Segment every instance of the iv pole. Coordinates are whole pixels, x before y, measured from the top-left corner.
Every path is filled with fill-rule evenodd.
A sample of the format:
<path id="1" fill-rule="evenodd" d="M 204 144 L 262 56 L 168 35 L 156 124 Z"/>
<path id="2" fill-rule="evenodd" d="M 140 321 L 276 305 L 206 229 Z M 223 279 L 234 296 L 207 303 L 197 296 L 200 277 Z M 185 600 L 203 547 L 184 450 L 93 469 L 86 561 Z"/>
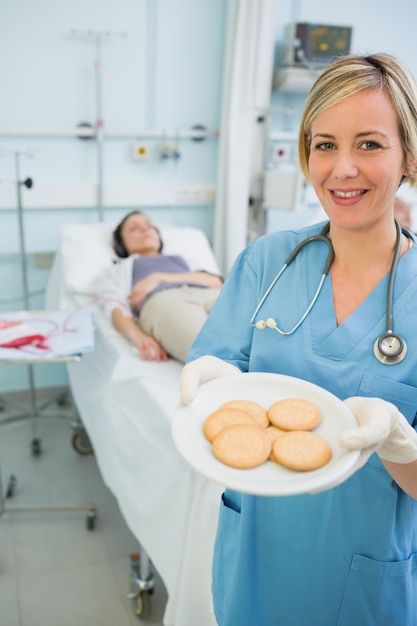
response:
<path id="1" fill-rule="evenodd" d="M 103 221 L 104 216 L 103 195 L 103 133 L 104 123 L 102 117 L 102 72 L 103 64 L 101 58 L 101 35 L 97 34 L 95 38 L 96 40 L 96 55 L 95 74 L 96 78 L 95 82 L 96 94 L 96 134 L 97 156 L 97 204 L 99 216 L 99 221 Z"/>
<path id="2" fill-rule="evenodd" d="M 102 116 L 102 104 L 103 100 L 102 91 L 102 74 L 103 64 L 101 56 L 101 45 L 104 38 L 116 36 L 126 36 L 126 32 L 100 31 L 77 29 L 72 30 L 73 35 L 86 35 L 94 38 L 96 50 L 95 75 L 95 95 L 96 113 L 95 132 L 96 148 L 97 170 L 97 191 L 96 198 L 99 221 L 103 221 L 104 215 L 103 192 L 103 146 L 104 122 Z"/>
<path id="3" fill-rule="evenodd" d="M 25 238 L 24 233 L 23 210 L 22 204 L 21 187 L 24 186 L 29 189 L 33 187 L 33 182 L 31 178 L 27 178 L 21 182 L 20 177 L 20 159 L 21 153 L 17 152 L 14 154 L 15 158 L 15 169 L 18 212 L 19 236 L 20 243 L 22 280 L 23 282 L 23 297 L 25 310 L 30 310 L 29 297 L 29 293 L 27 271 Z"/>
<path id="4" fill-rule="evenodd" d="M 24 309 L 26 312 L 30 310 L 29 286 L 28 282 L 27 263 L 27 254 L 25 242 L 24 224 L 22 198 L 21 189 L 23 186 L 29 189 L 33 187 L 33 182 L 32 178 L 27 178 L 21 181 L 20 168 L 20 156 L 33 156 L 31 152 L 13 152 L 15 169 L 15 180 L 17 203 L 19 242 L 20 257 L 22 280 Z M 37 437 L 36 419 L 39 414 L 36 400 L 36 396 L 33 364 L 27 364 L 28 370 L 30 398 L 30 415 L 32 418 L 32 452 L 35 456 L 40 454 L 40 441 Z M 9 400 L 7 401 L 23 411 L 23 408 L 16 402 Z"/>
<path id="5" fill-rule="evenodd" d="M 24 153 L 15 152 L 15 175 L 17 198 L 18 217 L 21 267 L 23 288 L 23 297 L 24 307 L 26 311 L 30 311 L 29 292 L 27 266 L 27 256 L 25 240 L 23 210 L 21 188 L 24 186 L 29 189 L 33 187 L 33 181 L 30 177 L 20 181 L 20 156 Z M 31 441 L 32 453 L 36 456 L 40 454 L 40 441 L 37 436 L 36 419 L 39 414 L 37 407 L 34 374 L 34 368 L 33 364 L 28 364 L 29 387 L 30 393 L 30 403 L 32 419 L 32 443 Z"/>
<path id="6" fill-rule="evenodd" d="M 29 151 L 27 152 L 14 152 L 15 172 L 15 180 L 17 201 L 18 217 L 19 245 L 21 268 L 23 291 L 24 312 L 29 313 L 31 309 L 27 264 L 27 253 L 25 239 L 23 207 L 21 188 L 25 187 L 29 189 L 33 187 L 33 182 L 32 178 L 27 178 L 21 181 L 20 166 L 20 156 L 27 156 L 29 157 L 34 155 Z M 30 400 L 30 411 L 28 415 L 28 407 L 25 407 L 18 402 L 8 399 L 7 402 L 15 406 L 21 412 L 19 417 L 31 416 L 32 428 L 32 434 L 31 449 L 33 455 L 38 456 L 41 454 L 41 441 L 37 434 L 37 419 L 43 410 L 56 400 L 60 403 L 62 394 L 40 406 L 37 403 L 36 390 L 34 372 L 34 365 L 35 361 L 29 363 L 27 359 L 7 361 L 11 364 L 27 365 L 28 369 Z M 9 486 L 8 493 L 10 496 L 14 486 L 13 480 Z M 58 358 L 44 362 L 66 362 Z M 1 485 L 0 487 L 0 516 L 1 514 Z"/>

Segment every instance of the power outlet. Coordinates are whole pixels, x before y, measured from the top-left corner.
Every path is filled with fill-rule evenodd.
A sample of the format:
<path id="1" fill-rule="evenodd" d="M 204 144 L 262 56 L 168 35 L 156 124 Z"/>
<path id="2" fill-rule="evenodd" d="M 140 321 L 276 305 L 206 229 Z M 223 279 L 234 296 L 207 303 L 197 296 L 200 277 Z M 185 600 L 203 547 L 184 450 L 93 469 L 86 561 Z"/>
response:
<path id="1" fill-rule="evenodd" d="M 215 199 L 215 186 L 211 183 L 185 183 L 177 186 L 176 188 L 175 199 L 177 204 L 190 205 L 204 205 L 213 204 Z"/>
<path id="2" fill-rule="evenodd" d="M 149 159 L 150 153 L 149 145 L 145 143 L 141 142 L 135 142 L 132 147 L 132 155 L 135 160 L 144 161 Z"/>

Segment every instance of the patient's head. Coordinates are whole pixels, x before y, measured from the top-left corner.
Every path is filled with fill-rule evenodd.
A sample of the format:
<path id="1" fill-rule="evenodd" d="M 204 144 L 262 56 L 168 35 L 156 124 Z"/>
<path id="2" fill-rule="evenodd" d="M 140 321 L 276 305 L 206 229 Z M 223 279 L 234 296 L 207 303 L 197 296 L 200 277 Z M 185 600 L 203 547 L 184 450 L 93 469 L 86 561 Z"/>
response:
<path id="1" fill-rule="evenodd" d="M 133 211 L 124 217 L 113 232 L 113 246 L 116 253 L 119 257 L 124 258 L 136 253 L 142 256 L 150 256 L 159 254 L 163 246 L 159 231 L 150 221 L 148 217 L 139 211 Z"/>

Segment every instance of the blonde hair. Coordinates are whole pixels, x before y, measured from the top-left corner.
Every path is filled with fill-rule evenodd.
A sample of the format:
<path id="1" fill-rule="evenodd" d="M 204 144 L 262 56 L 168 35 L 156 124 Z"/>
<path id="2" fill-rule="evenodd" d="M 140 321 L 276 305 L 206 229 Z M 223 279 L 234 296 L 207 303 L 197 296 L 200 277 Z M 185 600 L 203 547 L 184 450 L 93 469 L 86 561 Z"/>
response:
<path id="1" fill-rule="evenodd" d="M 407 165 L 408 174 L 403 177 L 400 184 L 406 181 L 412 186 L 417 186 L 417 84 L 411 73 L 395 58 L 387 54 L 381 53 L 367 56 L 347 55 L 339 58 L 324 70 L 311 89 L 306 102 L 300 125 L 298 141 L 298 153 L 300 166 L 306 179 L 310 180 L 308 164 L 310 153 L 311 130 L 312 124 L 319 114 L 330 107 L 341 102 L 351 96 L 368 89 L 380 89 L 389 99 L 397 115 L 398 124 L 404 155 L 404 161 Z"/>

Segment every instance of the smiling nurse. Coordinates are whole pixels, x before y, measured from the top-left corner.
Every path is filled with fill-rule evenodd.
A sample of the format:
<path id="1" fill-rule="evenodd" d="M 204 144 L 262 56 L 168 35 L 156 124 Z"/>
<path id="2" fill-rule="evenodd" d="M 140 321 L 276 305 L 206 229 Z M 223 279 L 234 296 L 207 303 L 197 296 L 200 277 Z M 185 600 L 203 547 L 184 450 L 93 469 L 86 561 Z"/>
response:
<path id="1" fill-rule="evenodd" d="M 253 496 L 226 489 L 222 499 L 213 563 L 213 599 L 218 626 L 417 626 L 417 348 L 414 331 L 417 317 L 417 248 L 414 235 L 399 228 L 394 219 L 394 197 L 404 180 L 417 187 L 417 88 L 414 79 L 398 60 L 385 54 L 367 56 L 348 55 L 337 60 L 320 74 L 307 99 L 299 132 L 299 160 L 303 172 L 312 185 L 330 222 L 294 231 L 271 233 L 253 243 L 239 255 L 218 299 L 193 346 L 181 378 L 181 397 L 184 404 L 192 400 L 200 383 L 220 376 L 245 372 L 273 372 L 297 377 L 324 387 L 349 405 L 360 426 L 341 435 L 340 446 L 362 450 L 357 466 L 336 485 L 320 493 L 278 497 Z M 376 338 L 391 336 L 393 329 L 409 348 L 400 359 L 380 358 L 375 348 Z M 299 244 L 310 238 L 283 273 L 279 270 Z M 329 246 L 334 254 L 329 272 L 324 272 Z M 292 329 L 284 334 L 277 329 Z"/>

